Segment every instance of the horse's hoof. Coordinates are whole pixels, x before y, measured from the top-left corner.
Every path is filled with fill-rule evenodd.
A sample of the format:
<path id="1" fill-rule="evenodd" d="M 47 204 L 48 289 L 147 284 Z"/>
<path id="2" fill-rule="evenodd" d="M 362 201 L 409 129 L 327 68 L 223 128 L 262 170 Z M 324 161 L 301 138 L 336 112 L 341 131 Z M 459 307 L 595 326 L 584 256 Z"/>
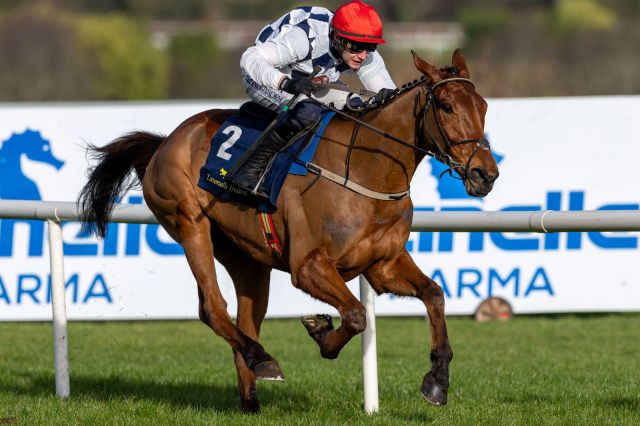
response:
<path id="1" fill-rule="evenodd" d="M 285 379 L 284 375 L 280 369 L 280 368 L 276 360 L 269 360 L 260 363 L 254 366 L 253 371 L 257 380 L 272 381 L 284 381 Z"/>
<path id="2" fill-rule="evenodd" d="M 316 315 L 309 315 L 301 317 L 301 321 L 309 333 L 312 337 L 317 334 L 322 333 L 333 330 L 333 325 L 331 315 L 321 314 Z"/>
<path id="3" fill-rule="evenodd" d="M 442 386 L 435 383 L 432 377 L 428 373 L 424 379 L 421 388 L 421 393 L 424 398 L 430 403 L 437 406 L 446 405 L 447 403 L 447 399 L 448 389 Z"/>
<path id="4" fill-rule="evenodd" d="M 247 414 L 258 414 L 260 411 L 260 407 L 259 403 L 257 399 L 250 399 L 252 400 L 241 401 L 241 406 L 240 408 L 242 413 Z"/>

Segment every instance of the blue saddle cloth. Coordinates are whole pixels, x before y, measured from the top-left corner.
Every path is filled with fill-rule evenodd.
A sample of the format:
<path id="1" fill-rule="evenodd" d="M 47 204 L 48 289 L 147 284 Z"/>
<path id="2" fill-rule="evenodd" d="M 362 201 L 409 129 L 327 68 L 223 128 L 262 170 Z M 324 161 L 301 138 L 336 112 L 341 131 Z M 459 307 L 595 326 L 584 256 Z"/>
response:
<path id="1" fill-rule="evenodd" d="M 258 200 L 246 191 L 230 185 L 225 181 L 224 177 L 233 167 L 243 154 L 257 139 L 275 116 L 273 112 L 253 103 L 248 103 L 241 106 L 239 113 L 228 118 L 212 138 L 210 151 L 205 163 L 200 172 L 199 186 L 220 198 L 224 200 L 235 201 L 257 209 L 262 212 L 276 212 L 275 204 L 287 174 L 306 175 L 308 170 L 303 165 L 312 160 L 321 137 L 327 125 L 335 113 L 328 110 L 323 110 L 321 120 L 315 131 L 303 136 L 297 140 L 286 150 L 278 154 L 271 169 L 265 177 L 265 186 L 270 196 L 269 202 Z M 310 138 L 310 142 L 305 144 Z"/>

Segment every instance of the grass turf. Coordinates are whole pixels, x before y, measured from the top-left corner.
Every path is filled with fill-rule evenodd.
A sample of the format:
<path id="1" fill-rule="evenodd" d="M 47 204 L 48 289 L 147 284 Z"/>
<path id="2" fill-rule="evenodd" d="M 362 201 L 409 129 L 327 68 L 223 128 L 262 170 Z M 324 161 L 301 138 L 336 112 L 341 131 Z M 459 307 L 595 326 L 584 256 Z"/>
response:
<path id="1" fill-rule="evenodd" d="M 262 382 L 257 385 L 262 409 L 258 417 L 239 414 L 236 377 L 229 346 L 199 322 L 143 322 L 69 323 L 71 382 L 71 400 L 59 401 L 55 396 L 51 324 L 43 323 L 0 323 L 0 424 L 190 424 L 290 425 L 359 424 L 640 424 L 640 314 L 621 315 L 518 317 L 505 323 L 478 323 L 466 318 L 449 318 L 448 323 L 454 354 L 448 407 L 430 407 L 419 395 L 420 381 L 430 366 L 428 354 L 429 338 L 426 320 L 418 318 L 378 318 L 378 338 L 380 413 L 370 417 L 362 412 L 362 369 L 359 336 L 348 345 L 337 360 L 322 360 L 318 349 L 297 320 L 267 320 L 263 326 L 262 345 L 278 359 L 287 379 L 285 383 Z"/>

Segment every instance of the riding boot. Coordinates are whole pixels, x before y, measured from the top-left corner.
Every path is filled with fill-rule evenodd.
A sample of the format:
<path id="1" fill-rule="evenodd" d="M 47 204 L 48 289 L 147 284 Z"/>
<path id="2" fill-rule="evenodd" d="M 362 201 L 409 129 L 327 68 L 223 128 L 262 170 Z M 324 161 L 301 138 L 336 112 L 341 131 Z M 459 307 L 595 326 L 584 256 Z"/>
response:
<path id="1" fill-rule="evenodd" d="M 251 155 L 232 176 L 227 177 L 227 181 L 231 184 L 242 189 L 252 192 L 257 185 L 260 178 L 270 161 L 289 141 L 293 136 L 299 132 L 298 126 L 290 121 L 275 129 L 265 138 Z M 263 179 L 256 191 L 256 195 L 262 198 L 268 199 L 269 195 L 266 190 Z"/>

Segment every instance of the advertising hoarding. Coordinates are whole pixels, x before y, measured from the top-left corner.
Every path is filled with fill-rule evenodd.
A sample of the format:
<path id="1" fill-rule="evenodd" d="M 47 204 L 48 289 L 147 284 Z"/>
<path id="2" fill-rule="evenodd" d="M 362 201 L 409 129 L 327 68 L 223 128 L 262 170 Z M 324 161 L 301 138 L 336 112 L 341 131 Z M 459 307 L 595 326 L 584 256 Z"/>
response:
<path id="1" fill-rule="evenodd" d="M 415 174 L 410 191 L 415 210 L 456 211 L 607 210 L 615 209 L 638 210 L 640 202 L 640 170 L 634 164 L 640 150 L 633 137 L 639 133 L 640 97 L 613 97 L 514 99 L 490 99 L 485 130 L 501 170 L 493 192 L 483 199 L 468 198 L 460 182 L 448 176 L 439 177 L 445 166 L 426 158 Z M 438 282 L 445 291 L 448 314 L 471 314 L 483 299 L 493 295 L 505 297 L 513 306 L 515 313 L 640 310 L 640 278 L 638 272 L 638 233 L 564 233 L 544 234 L 484 232 L 468 233 L 412 233 L 406 247 L 424 272 Z M 86 144 L 102 145 L 133 129 L 169 134 L 186 117 L 205 109 L 237 107 L 239 102 L 199 102 L 191 103 L 0 105 L 0 198 L 73 202 L 87 178 Z M 179 246 L 157 225 L 112 224 L 108 239 L 101 241 L 81 235 L 78 223 L 66 223 L 63 229 L 69 319 L 151 319 L 198 318 L 196 285 Z M 43 320 L 51 318 L 50 285 L 46 225 L 41 222 L 0 219 L 0 320 Z M 284 317 L 323 312 L 336 315 L 335 310 L 292 287 L 287 273 L 273 272 L 268 317 Z M 425 315 L 425 308 L 420 301 L 383 295 L 376 299 L 378 315 Z M 230 279 L 219 266 L 218 279 L 232 316 L 235 312 L 235 297 Z M 133 191 L 125 196 L 125 203 L 142 203 L 141 193 Z M 357 282 L 349 286 L 357 294 Z"/>

